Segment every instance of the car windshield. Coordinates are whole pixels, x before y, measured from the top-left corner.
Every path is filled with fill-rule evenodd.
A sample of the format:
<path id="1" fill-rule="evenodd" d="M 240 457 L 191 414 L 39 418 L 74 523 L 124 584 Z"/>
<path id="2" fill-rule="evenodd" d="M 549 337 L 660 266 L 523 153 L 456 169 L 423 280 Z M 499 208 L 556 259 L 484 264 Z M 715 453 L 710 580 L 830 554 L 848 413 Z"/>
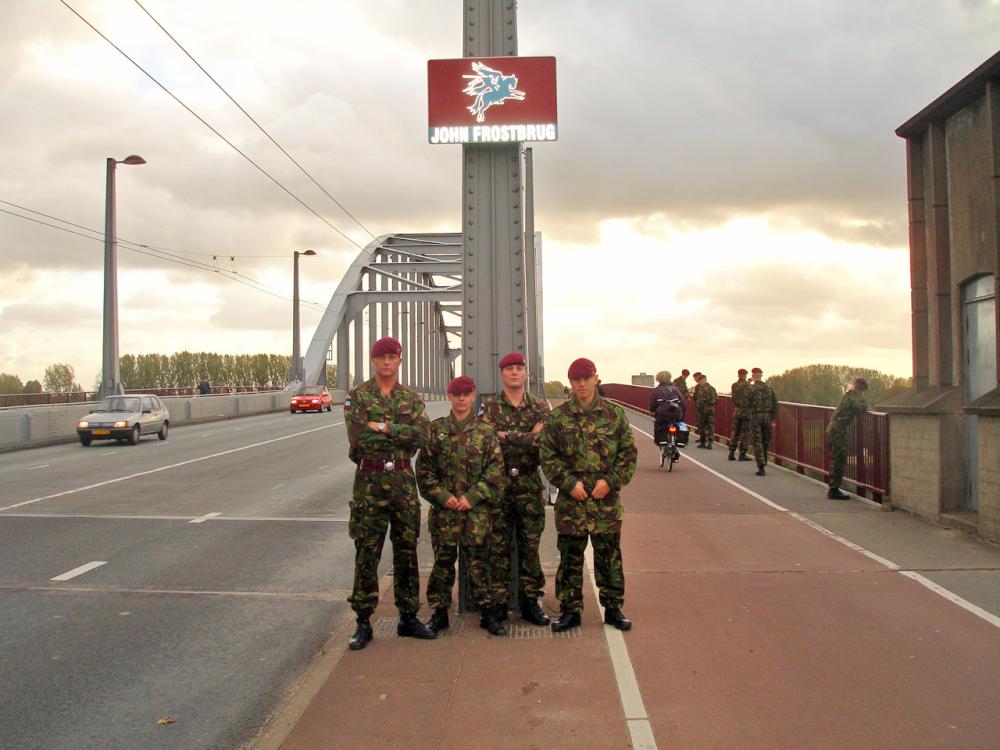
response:
<path id="1" fill-rule="evenodd" d="M 306 387 L 302 388 L 298 391 L 296 395 L 321 395 L 324 389 L 320 386 L 313 386 L 311 387 Z"/>
<path id="2" fill-rule="evenodd" d="M 136 412 L 140 411 L 140 398 L 134 397 L 119 397 L 108 397 L 101 400 L 99 407 L 94 411 L 99 412 Z"/>

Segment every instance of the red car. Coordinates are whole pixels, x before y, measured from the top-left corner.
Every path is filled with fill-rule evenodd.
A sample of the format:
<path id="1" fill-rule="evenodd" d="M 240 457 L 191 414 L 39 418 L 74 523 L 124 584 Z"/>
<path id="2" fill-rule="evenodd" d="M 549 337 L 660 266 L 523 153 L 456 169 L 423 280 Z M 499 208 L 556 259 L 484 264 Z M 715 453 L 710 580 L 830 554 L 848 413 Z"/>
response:
<path id="1" fill-rule="evenodd" d="M 332 399 L 330 394 L 325 386 L 304 386 L 292 398 L 290 404 L 290 413 L 306 411 L 332 411 Z"/>

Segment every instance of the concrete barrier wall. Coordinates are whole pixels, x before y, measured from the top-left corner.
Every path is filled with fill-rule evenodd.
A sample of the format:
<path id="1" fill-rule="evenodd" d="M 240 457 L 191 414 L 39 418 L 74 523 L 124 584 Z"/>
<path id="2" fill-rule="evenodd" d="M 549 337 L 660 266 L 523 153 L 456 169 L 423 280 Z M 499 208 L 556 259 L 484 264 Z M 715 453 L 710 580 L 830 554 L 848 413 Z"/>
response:
<path id="1" fill-rule="evenodd" d="M 94 403 L 80 403 L 10 408 L 0 410 L 0 451 L 13 450 L 76 440 L 75 423 L 94 408 Z M 170 413 L 170 423 L 172 427 L 195 423 L 229 419 L 287 410 L 292 392 L 287 391 L 191 397 L 160 397 Z M 342 404 L 346 395 L 343 390 L 331 390 L 334 404 Z"/>

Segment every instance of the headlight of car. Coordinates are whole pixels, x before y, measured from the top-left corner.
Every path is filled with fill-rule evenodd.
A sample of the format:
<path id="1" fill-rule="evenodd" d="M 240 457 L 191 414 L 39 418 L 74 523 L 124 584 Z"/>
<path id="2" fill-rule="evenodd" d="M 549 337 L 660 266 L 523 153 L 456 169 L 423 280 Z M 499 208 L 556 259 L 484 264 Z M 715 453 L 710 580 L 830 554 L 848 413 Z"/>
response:
<path id="1" fill-rule="evenodd" d="M 115 428 L 125 428 L 129 426 L 127 421 L 117 421 L 113 424 Z"/>
<path id="2" fill-rule="evenodd" d="M 88 428 L 89 424 L 87 421 L 82 420 L 77 423 L 77 427 L 80 428 Z"/>

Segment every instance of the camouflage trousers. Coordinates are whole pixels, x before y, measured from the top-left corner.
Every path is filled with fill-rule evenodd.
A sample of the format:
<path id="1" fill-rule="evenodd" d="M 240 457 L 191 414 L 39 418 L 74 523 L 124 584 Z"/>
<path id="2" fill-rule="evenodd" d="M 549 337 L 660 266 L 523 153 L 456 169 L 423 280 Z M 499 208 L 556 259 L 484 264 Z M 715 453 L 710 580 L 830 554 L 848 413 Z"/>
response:
<path id="1" fill-rule="evenodd" d="M 699 434 L 699 441 L 709 443 L 714 442 L 715 428 L 715 413 L 714 408 L 708 408 L 706 409 L 699 409 L 696 411 L 697 427 Z"/>
<path id="2" fill-rule="evenodd" d="M 828 443 L 830 459 L 829 489 L 840 489 L 848 457 L 847 431 L 834 429 L 828 434 Z"/>
<path id="3" fill-rule="evenodd" d="M 480 609 L 493 603 L 489 575 L 488 559 L 490 531 L 494 509 L 489 503 L 484 502 L 465 512 L 452 510 L 433 505 L 428 515 L 428 523 L 434 555 L 434 564 L 427 584 L 427 599 L 431 608 L 446 608 L 450 606 L 456 574 L 455 569 L 460 550 L 464 552 L 467 563 L 470 599 Z"/>
<path id="4" fill-rule="evenodd" d="M 753 444 L 754 454 L 758 467 L 766 466 L 768 454 L 768 448 L 772 434 L 771 418 L 766 414 L 755 414 L 750 417 L 751 440 Z"/>
<path id="5" fill-rule="evenodd" d="M 558 546 L 560 553 L 560 561 L 556 577 L 556 593 L 564 612 L 583 612 L 584 555 L 589 537 L 594 553 L 594 569 L 601 606 L 621 609 L 624 602 L 624 573 L 620 543 L 621 533 L 605 533 L 607 534 L 558 535 Z"/>
<path id="6" fill-rule="evenodd" d="M 738 447 L 740 455 L 745 455 L 748 451 L 750 432 L 750 416 L 746 413 L 735 411 L 733 419 L 732 435 L 730 443 L 730 452 L 734 452 Z"/>
<path id="7" fill-rule="evenodd" d="M 420 511 L 414 475 L 410 471 L 379 474 L 358 471 L 355 476 L 352 500 L 350 504 L 349 534 L 355 543 L 355 570 L 353 590 L 347 601 L 358 615 L 369 615 L 374 612 L 379 600 L 378 568 L 387 531 L 392 545 L 395 606 L 404 614 L 415 614 L 419 608 L 419 576 L 416 551 L 420 525 Z"/>
<path id="8" fill-rule="evenodd" d="M 521 600 L 542 598 L 544 593 L 545 579 L 539 556 L 539 546 L 545 522 L 545 510 L 542 480 L 536 471 L 534 474 L 511 479 L 493 519 L 489 565 L 494 598 L 498 603 L 507 601 L 512 576 L 511 555 L 512 546 L 516 542 L 518 565 L 518 576 Z"/>

